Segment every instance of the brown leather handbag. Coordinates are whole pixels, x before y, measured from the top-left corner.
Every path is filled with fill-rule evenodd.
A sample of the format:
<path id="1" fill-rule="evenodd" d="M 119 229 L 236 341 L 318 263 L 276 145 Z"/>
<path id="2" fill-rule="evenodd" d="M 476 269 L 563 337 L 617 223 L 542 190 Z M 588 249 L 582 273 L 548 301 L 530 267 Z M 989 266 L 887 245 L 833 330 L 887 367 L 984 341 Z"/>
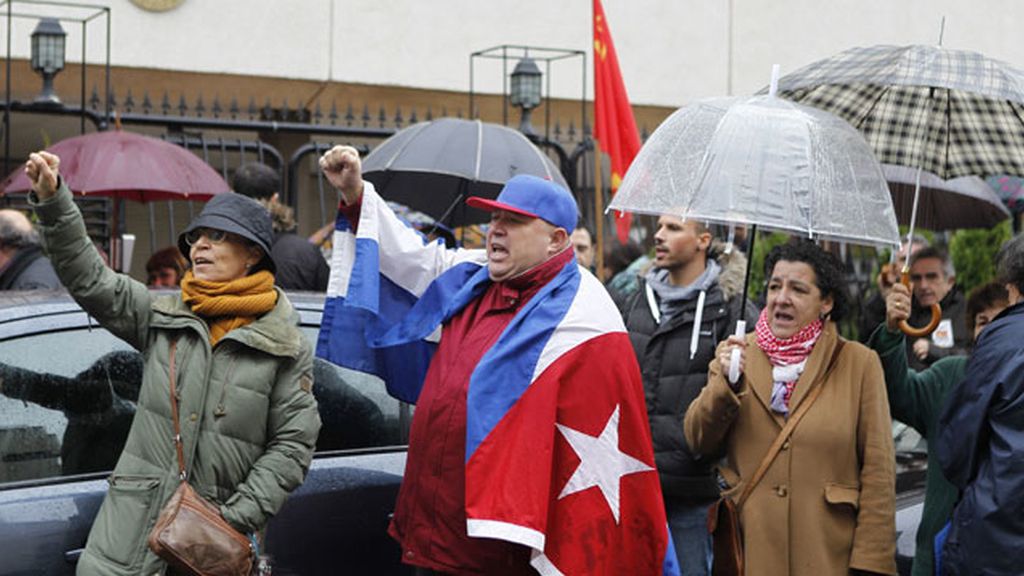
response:
<path id="1" fill-rule="evenodd" d="M 819 384 L 815 386 L 808 397 L 789 418 L 766 454 L 755 473 L 745 485 L 735 503 L 730 496 L 723 496 L 708 509 L 707 528 L 712 537 L 713 547 L 712 576 L 744 576 L 744 565 L 743 542 L 739 513 L 743 505 L 763 476 L 799 422 L 820 394 L 826 380 L 830 374 L 844 345 L 843 341 L 838 339 L 827 369 Z"/>
<path id="2" fill-rule="evenodd" d="M 235 530 L 220 514 L 218 507 L 202 498 L 187 482 L 179 420 L 175 376 L 175 358 L 176 342 L 172 342 L 169 355 L 170 398 L 180 482 L 179 486 L 159 514 L 157 521 L 147 540 L 148 547 L 159 557 L 179 571 L 193 576 L 248 576 L 252 573 L 256 556 L 254 547 L 249 538 Z"/>

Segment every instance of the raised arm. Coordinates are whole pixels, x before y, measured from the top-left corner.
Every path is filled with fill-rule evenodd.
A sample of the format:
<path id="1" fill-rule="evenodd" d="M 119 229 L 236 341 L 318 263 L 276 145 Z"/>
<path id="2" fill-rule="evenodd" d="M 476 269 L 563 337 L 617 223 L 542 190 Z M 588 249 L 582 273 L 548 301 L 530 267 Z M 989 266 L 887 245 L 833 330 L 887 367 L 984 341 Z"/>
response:
<path id="1" fill-rule="evenodd" d="M 59 157 L 46 152 L 32 153 L 26 165 L 26 173 L 32 184 L 33 192 L 28 199 L 39 219 L 39 226 L 44 248 L 63 284 L 79 304 L 108 330 L 138 349 L 144 348 L 149 321 L 151 296 L 146 286 L 124 274 L 118 274 L 105 265 L 89 238 L 80 212 L 72 200 L 71 192 L 59 176 Z"/>
<path id="2" fill-rule="evenodd" d="M 898 327 L 899 322 L 909 317 L 910 303 L 910 293 L 906 287 L 897 284 L 891 290 L 886 300 L 886 321 L 875 329 L 868 341 L 868 346 L 877 352 L 881 361 L 892 417 L 911 426 L 923 436 L 927 436 L 928 424 L 936 417 L 948 390 L 955 382 L 950 381 L 949 374 L 959 373 L 957 364 L 962 363 L 964 359 L 952 359 L 944 360 L 919 373 L 909 368 L 906 350 L 905 337 Z"/>
<path id="3" fill-rule="evenodd" d="M 320 165 L 326 178 L 341 193 L 342 203 L 338 210 L 344 218 L 349 219 L 350 230 L 336 232 L 331 265 L 332 279 L 328 292 L 334 295 L 348 295 L 351 282 L 365 280 L 370 271 L 379 272 L 393 283 L 418 298 L 432 281 L 449 269 L 463 262 L 471 262 L 480 266 L 487 260 L 483 250 L 449 250 L 437 242 L 424 242 L 421 236 L 398 218 L 376 192 L 373 184 L 362 179 L 361 164 L 357 150 L 348 146 L 336 146 L 321 156 Z M 372 256 L 378 260 L 372 263 L 366 256 Z"/>

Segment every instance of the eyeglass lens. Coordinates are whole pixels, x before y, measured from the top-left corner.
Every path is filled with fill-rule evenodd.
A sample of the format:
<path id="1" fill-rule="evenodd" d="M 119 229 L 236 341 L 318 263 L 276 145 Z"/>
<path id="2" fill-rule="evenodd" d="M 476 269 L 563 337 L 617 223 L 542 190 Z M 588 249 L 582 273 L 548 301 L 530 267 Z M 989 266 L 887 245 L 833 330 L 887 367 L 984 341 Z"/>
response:
<path id="1" fill-rule="evenodd" d="M 198 228 L 187 233 L 185 239 L 187 244 L 192 245 L 199 241 L 200 238 L 204 236 L 212 243 L 217 244 L 223 242 L 226 238 L 228 234 L 224 231 L 215 229 L 203 228 Z"/>

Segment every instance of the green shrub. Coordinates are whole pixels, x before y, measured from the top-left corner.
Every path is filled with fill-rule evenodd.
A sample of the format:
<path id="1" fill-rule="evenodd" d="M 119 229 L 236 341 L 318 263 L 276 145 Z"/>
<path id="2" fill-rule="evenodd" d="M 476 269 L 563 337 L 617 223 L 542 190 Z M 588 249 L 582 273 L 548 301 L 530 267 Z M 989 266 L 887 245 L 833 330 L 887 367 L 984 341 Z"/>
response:
<path id="1" fill-rule="evenodd" d="M 752 266 L 748 291 L 748 299 L 757 303 L 763 297 L 766 279 L 764 273 L 764 262 L 770 250 L 776 246 L 786 243 L 789 239 L 790 235 L 780 232 L 773 232 L 768 234 L 758 233 L 754 246 Z"/>
<path id="2" fill-rule="evenodd" d="M 991 229 L 970 229 L 960 230 L 953 234 L 949 250 L 956 272 L 957 282 L 964 293 L 969 293 L 973 288 L 995 279 L 995 258 L 1002 244 L 1011 238 L 1012 234 L 1009 221 L 1002 223 Z"/>

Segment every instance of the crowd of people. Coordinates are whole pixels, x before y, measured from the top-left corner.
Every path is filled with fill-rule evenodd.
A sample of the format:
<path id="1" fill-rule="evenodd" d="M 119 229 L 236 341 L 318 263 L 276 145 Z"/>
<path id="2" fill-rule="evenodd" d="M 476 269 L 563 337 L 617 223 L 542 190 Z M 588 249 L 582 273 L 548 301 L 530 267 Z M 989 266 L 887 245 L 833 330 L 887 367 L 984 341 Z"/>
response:
<path id="1" fill-rule="evenodd" d="M 101 324 L 143 352 L 141 387 L 118 398 L 136 405 L 123 453 L 109 455 L 110 487 L 79 565 L 78 574 L 154 573 L 164 566 L 140 537 L 176 486 L 170 415 L 173 366 L 179 365 L 180 412 L 193 415 L 181 438 L 190 457 L 190 478 L 240 533 L 257 534 L 306 475 L 319 429 L 313 383 L 313 350 L 296 329 L 284 289 L 325 291 L 331 280 L 330 315 L 359 354 L 412 354 L 410 346 L 427 343 L 421 369 L 392 370 L 388 389 L 411 390 L 415 403 L 405 475 L 389 531 L 418 574 L 520 574 L 564 561 L 572 554 L 534 537 L 545 529 L 505 518 L 517 487 L 491 475 L 481 488 L 478 460 L 524 465 L 533 454 L 495 442 L 504 424 L 479 415 L 499 405 L 505 419 L 525 418 L 518 410 L 567 410 L 570 405 L 599 413 L 605 395 L 614 398 L 616 422 L 626 423 L 630 398 L 638 399 L 644 446 L 632 471 L 660 504 L 645 526 L 649 542 L 624 558 L 589 549 L 593 573 L 658 573 L 670 559 L 683 575 L 712 574 L 716 553 L 707 520 L 721 498 L 731 498 L 738 509 L 747 574 L 896 574 L 894 418 L 916 429 L 929 442 L 926 493 L 913 567 L 913 574 L 1019 574 L 1024 566 L 1024 367 L 1019 344 L 1024 334 L 1024 238 L 1017 236 L 999 252 L 997 279 L 964 295 L 947 252 L 919 237 L 900 248 L 897 265 L 909 258 L 909 288 L 888 267 L 879 272 L 876 292 L 862 305 L 846 298 L 841 260 L 811 241 L 797 239 L 771 249 L 764 261 L 764 302 L 742 298 L 748 255 L 718 238 L 705 223 L 665 214 L 658 218 L 649 254 L 634 244 L 613 244 L 603 255 L 604 269 L 595 270 L 596 245 L 570 192 L 549 181 L 521 175 L 510 180 L 496 200 L 469 198 L 468 204 L 491 213 L 485 251 L 454 248 L 405 226 L 363 177 L 357 150 L 339 145 L 320 158 L 322 174 L 339 193 L 339 225 L 353 238 L 332 248 L 354 253 L 331 260 L 351 269 L 330 269 L 316 245 L 295 234 L 295 220 L 279 200 L 280 175 L 260 163 L 240 167 L 232 182 L 235 193 L 215 196 L 179 236 L 178 244 L 152 254 L 145 285 L 104 266 L 59 175 L 59 158 L 40 151 L 27 162 L 37 225 L 14 210 L 0 210 L 0 289 L 64 288 Z M 403 314 L 368 318 L 366 305 L 356 306 L 351 278 L 367 276 L 355 246 L 369 238 L 375 242 L 370 271 L 406 287 Z M 901 321 L 921 325 L 939 303 L 943 316 L 931 335 L 910 338 L 900 332 Z M 837 323 L 859 306 L 861 343 L 841 337 Z M 574 437 L 556 424 L 542 453 L 558 452 L 557 428 L 572 447 Z M 146 515 L 124 513 L 127 501 L 147 494 Z M 346 362 L 330 348 L 316 351 L 330 361 Z M 745 321 L 750 332 L 734 336 L 737 321 Z M 48 403 L 6 387 L 4 393 Z M 164 295 L 147 286 L 180 289 Z"/>

